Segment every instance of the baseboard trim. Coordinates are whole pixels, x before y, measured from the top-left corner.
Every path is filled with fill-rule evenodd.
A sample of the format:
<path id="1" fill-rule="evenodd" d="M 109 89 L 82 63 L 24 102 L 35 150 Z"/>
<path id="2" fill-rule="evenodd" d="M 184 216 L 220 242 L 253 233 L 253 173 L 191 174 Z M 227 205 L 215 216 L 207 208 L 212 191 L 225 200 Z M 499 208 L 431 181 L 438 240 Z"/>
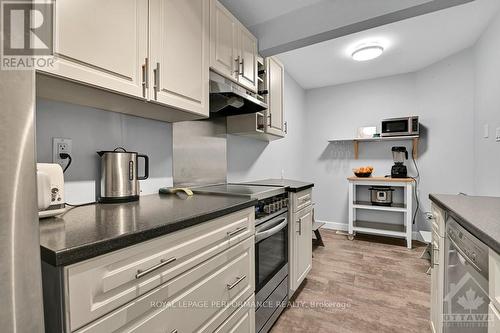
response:
<path id="1" fill-rule="evenodd" d="M 317 222 L 325 223 L 325 224 L 322 228 L 330 230 L 347 231 L 348 231 L 348 224 L 346 223 L 328 221 L 322 220 L 318 220 L 316 219 Z M 418 231 L 413 231 L 412 234 L 412 240 L 417 240 L 423 242 L 424 242 L 422 237 Z"/>
<path id="2" fill-rule="evenodd" d="M 345 223 L 334 222 L 321 220 L 316 220 L 316 221 L 321 223 L 325 223 L 326 224 L 322 227 L 325 229 L 334 230 L 347 231 L 348 229 L 348 225 Z"/>

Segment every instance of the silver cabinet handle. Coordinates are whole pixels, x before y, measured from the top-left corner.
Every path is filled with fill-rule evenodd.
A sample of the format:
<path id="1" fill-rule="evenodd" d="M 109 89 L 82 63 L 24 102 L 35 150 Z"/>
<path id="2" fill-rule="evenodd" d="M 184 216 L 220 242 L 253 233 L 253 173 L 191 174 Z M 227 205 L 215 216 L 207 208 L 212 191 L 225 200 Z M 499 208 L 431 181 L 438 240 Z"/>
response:
<path id="1" fill-rule="evenodd" d="M 268 127 L 272 127 L 272 113 L 268 110 L 269 115 L 268 116 L 269 120 L 269 124 Z"/>
<path id="2" fill-rule="evenodd" d="M 436 251 L 438 256 L 439 254 L 439 249 L 434 247 L 434 245 L 432 241 L 431 244 L 431 268 L 435 268 L 433 267 L 440 265 L 436 262 L 435 258 L 436 254 Z"/>
<path id="3" fill-rule="evenodd" d="M 246 275 L 243 276 L 238 278 L 237 279 L 234 283 L 230 284 L 227 284 L 227 289 L 230 290 L 234 288 L 235 287 L 246 278 Z"/>
<path id="4" fill-rule="evenodd" d="M 240 76 L 244 76 L 244 70 L 245 72 L 244 67 L 244 58 L 241 58 L 241 64 L 240 62 L 241 66 L 241 69 Z"/>
<path id="5" fill-rule="evenodd" d="M 148 58 L 145 58 L 145 62 L 142 66 L 142 86 L 143 96 L 145 99 L 146 95 L 146 90 L 148 87 Z"/>
<path id="6" fill-rule="evenodd" d="M 234 74 L 237 76 L 241 75 L 240 70 L 240 56 L 238 56 L 235 60 L 237 67 L 237 68 L 238 69 L 234 70 Z"/>
<path id="7" fill-rule="evenodd" d="M 154 92 L 154 99 L 157 100 L 157 94 L 160 89 L 160 63 L 158 63 L 157 62 L 156 67 L 153 71 L 154 77 L 154 88 L 153 86 Z"/>
<path id="8" fill-rule="evenodd" d="M 178 331 L 179 330 L 175 329 L 170 332 L 172 333 L 178 333 Z"/>
<path id="9" fill-rule="evenodd" d="M 247 227 L 240 227 L 232 231 L 228 232 L 227 231 L 227 236 L 230 237 L 231 237 L 247 229 Z"/>
<path id="10" fill-rule="evenodd" d="M 177 258 L 173 257 L 166 260 L 164 259 L 161 260 L 159 264 L 153 266 L 145 270 L 137 270 L 137 274 L 135 276 L 136 279 L 138 279 L 156 270 L 173 262 L 177 260 L 175 259 Z"/>
<path id="11" fill-rule="evenodd" d="M 299 219 L 298 221 L 299 225 L 299 230 L 297 232 L 300 234 L 298 235 L 302 235 L 302 223 L 303 219 L 304 219 L 312 213 L 310 212 L 308 212 L 308 213 L 300 218 Z"/>
<path id="12" fill-rule="evenodd" d="M 287 134 L 288 130 L 288 125 L 286 120 L 284 123 L 284 133 Z"/>

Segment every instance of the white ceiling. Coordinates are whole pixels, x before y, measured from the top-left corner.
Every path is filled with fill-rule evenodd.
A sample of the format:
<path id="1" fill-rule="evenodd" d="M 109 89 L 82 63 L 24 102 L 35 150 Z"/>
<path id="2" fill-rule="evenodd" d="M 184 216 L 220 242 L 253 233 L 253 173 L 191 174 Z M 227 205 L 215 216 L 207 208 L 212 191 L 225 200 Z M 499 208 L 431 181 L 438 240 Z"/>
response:
<path id="1" fill-rule="evenodd" d="M 234 14 L 235 14 L 247 28 L 270 20 L 280 16 L 314 4 L 325 0 L 254 0 L 250 1 L 246 0 L 222 0 L 221 2 Z"/>
<path id="2" fill-rule="evenodd" d="M 411 72 L 419 70 L 462 50 L 472 46 L 477 40 L 499 8 L 500 0 L 477 0 L 473 2 L 405 20 L 379 27 L 287 52 L 279 55 L 287 70 L 303 88 L 308 89 Z M 359 62 L 353 61 L 349 53 L 352 48 L 367 40 L 377 40 L 385 44 L 386 50 L 380 58 L 366 62 Z"/>
<path id="3" fill-rule="evenodd" d="M 270 0 L 220 0 L 238 19 L 256 35 L 259 40 L 259 51 L 265 56 L 284 52 L 370 28 L 428 12 L 434 11 L 441 7 L 446 7 L 473 0 Z"/>

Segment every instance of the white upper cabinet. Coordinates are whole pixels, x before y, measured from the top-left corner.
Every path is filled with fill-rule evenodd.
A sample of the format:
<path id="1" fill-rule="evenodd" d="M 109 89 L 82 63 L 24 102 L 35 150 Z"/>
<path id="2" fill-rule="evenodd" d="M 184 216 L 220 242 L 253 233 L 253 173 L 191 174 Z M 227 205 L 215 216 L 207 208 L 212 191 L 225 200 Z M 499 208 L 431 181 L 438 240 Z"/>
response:
<path id="1" fill-rule="evenodd" d="M 239 34 L 239 47 L 240 55 L 239 70 L 239 76 L 238 80 L 240 84 L 251 90 L 256 92 L 257 88 L 257 44 L 257 40 L 244 26 L 240 25 Z"/>
<path id="2" fill-rule="evenodd" d="M 210 27 L 210 64 L 211 68 L 220 74 L 236 82 L 254 92 L 257 92 L 257 66 L 258 44 L 257 40 L 227 9 L 217 0 L 211 0 Z"/>
<path id="3" fill-rule="evenodd" d="M 236 80 L 238 73 L 238 22 L 230 12 L 216 0 L 211 0 L 210 19 L 210 66 L 221 75 Z"/>
<path id="4" fill-rule="evenodd" d="M 52 80 L 48 82 L 54 87 L 37 90 L 40 96 L 144 117 L 169 121 L 190 120 L 209 117 L 209 68 L 210 56 L 209 33 L 210 3 L 206 0 L 56 0 L 55 29 L 56 38 L 55 53 L 57 57 L 56 66 L 52 69 L 39 72 L 92 87 L 98 90 L 80 89 L 67 81 L 64 86 Z M 119 95 L 104 95 L 103 90 L 119 93 Z M 141 99 L 152 103 L 141 104 Z M 122 97 L 135 97 L 136 101 Z M 39 78 L 41 82 L 48 77 Z"/>
<path id="5" fill-rule="evenodd" d="M 150 67 L 149 86 L 151 87 L 149 96 L 152 101 L 202 115 L 208 116 L 209 112 L 208 106 L 209 80 L 208 76 L 209 60 L 209 2 L 204 0 L 150 0 L 150 7 Z"/>
<path id="6" fill-rule="evenodd" d="M 143 69 L 147 56 L 148 34 L 148 0 L 57 0 L 55 12 L 55 32 L 56 36 L 55 53 L 57 57 L 55 68 L 44 72 L 109 90 L 138 97 L 145 97 L 146 92 L 143 86 Z"/>
<path id="7" fill-rule="evenodd" d="M 268 122 L 266 132 L 280 136 L 284 136 L 285 132 L 284 123 L 283 100 L 284 86 L 284 66 L 274 57 L 270 57 L 266 59 L 267 63 L 268 87 L 269 90 L 268 95 Z"/>

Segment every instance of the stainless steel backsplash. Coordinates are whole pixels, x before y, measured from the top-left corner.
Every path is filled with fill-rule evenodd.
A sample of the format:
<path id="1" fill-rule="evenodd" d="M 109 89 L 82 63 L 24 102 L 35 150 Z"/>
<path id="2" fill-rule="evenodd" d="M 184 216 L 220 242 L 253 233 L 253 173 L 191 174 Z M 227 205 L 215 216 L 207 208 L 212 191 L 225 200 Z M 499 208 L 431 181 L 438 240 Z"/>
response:
<path id="1" fill-rule="evenodd" d="M 227 180 L 227 148 L 226 143 L 227 139 L 226 120 L 225 116 L 206 120 L 181 122 L 173 124 L 173 185 L 176 187 L 189 187 L 203 185 L 225 183 Z"/>

